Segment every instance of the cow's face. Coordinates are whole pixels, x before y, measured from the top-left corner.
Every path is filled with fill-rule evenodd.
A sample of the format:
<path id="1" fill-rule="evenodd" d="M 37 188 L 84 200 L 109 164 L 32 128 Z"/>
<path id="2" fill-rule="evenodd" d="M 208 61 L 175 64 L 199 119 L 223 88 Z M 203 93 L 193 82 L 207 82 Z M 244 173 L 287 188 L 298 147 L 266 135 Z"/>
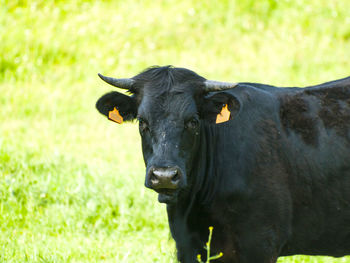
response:
<path id="1" fill-rule="evenodd" d="M 144 159 L 146 166 L 146 173 L 145 186 L 153 189 L 159 193 L 159 202 L 165 202 L 174 201 L 178 193 L 181 189 L 186 188 L 189 182 L 187 176 L 191 168 L 191 164 L 196 155 L 199 141 L 200 129 L 200 120 L 195 100 L 188 92 L 175 91 L 171 91 L 159 96 L 147 96 L 147 87 L 145 87 L 146 93 L 138 109 L 139 130 L 142 138 L 142 146 Z"/>
<path id="2" fill-rule="evenodd" d="M 109 112 L 116 108 L 125 120 L 138 119 L 139 123 L 139 131 L 142 138 L 142 148 L 146 169 L 145 186 L 159 192 L 158 201 L 168 203 L 176 202 L 178 195 L 192 184 L 194 179 L 189 176 L 193 165 L 198 155 L 202 126 L 206 123 L 215 125 L 216 116 L 220 113 L 223 105 L 227 104 L 231 110 L 235 110 L 234 97 L 224 92 L 217 92 L 208 97 L 203 91 L 204 79 L 193 72 L 190 79 L 172 75 L 158 78 L 153 75 L 148 79 L 141 75 L 133 78 L 133 96 L 127 96 L 117 92 L 108 93 L 99 99 L 96 105 L 100 112 L 108 116 Z"/>

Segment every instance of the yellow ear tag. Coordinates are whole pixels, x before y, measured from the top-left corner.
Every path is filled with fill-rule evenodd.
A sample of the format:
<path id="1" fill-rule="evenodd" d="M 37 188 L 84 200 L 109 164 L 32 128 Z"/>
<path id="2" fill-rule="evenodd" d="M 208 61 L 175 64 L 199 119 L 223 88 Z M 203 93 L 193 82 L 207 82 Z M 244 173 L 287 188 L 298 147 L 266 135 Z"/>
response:
<path id="1" fill-rule="evenodd" d="M 228 121 L 230 118 L 230 111 L 228 110 L 228 106 L 229 105 L 225 104 L 222 109 L 220 113 L 217 116 L 216 121 L 217 125 L 218 123 L 222 123 Z"/>
<path id="2" fill-rule="evenodd" d="M 123 122 L 123 118 L 120 114 L 118 110 L 117 110 L 115 106 L 114 109 L 111 111 L 109 111 L 108 119 L 118 123 L 119 124 L 121 124 Z"/>

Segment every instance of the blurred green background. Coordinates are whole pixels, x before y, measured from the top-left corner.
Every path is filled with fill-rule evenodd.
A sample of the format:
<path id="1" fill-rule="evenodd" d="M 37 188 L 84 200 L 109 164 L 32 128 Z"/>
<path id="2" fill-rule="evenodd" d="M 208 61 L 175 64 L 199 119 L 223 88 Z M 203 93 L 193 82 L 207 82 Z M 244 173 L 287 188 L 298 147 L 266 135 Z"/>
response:
<path id="1" fill-rule="evenodd" d="M 210 1 L 146 0 L 142 1 L 24 0 L 0 0 L 0 262 L 175 262 L 175 249 L 169 233 L 164 205 L 158 204 L 156 194 L 144 188 L 144 167 L 136 124 L 116 125 L 98 114 L 94 107 L 95 101 L 104 93 L 112 89 L 97 77 L 97 72 L 116 77 L 131 77 L 150 65 L 172 65 L 190 68 L 206 78 L 224 81 L 242 81 L 259 82 L 277 85 L 293 85 L 304 86 L 350 76 L 350 0 L 259 0 Z M 350 262 L 350 258 L 335 259 L 324 257 L 298 256 L 280 259 L 279 262 Z"/>

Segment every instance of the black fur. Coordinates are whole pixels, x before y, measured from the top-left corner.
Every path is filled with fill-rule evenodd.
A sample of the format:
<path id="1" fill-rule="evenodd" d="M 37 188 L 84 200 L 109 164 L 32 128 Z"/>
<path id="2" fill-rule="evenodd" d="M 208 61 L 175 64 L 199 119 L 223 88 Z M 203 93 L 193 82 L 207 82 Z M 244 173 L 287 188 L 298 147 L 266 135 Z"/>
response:
<path id="1" fill-rule="evenodd" d="M 211 253 L 224 252 L 224 256 L 215 262 L 265 263 L 277 262 L 277 257 L 298 254 L 341 256 L 350 254 L 350 78 L 344 79 L 306 88 L 279 88 L 268 85 L 252 83 L 242 83 L 228 91 L 203 93 L 204 78 L 189 70 L 167 66 L 151 68 L 132 78 L 136 81 L 131 97 L 115 92 L 105 95 L 97 103 L 96 107 L 103 115 L 116 106 L 127 120 L 139 117 L 143 153 L 146 166 L 145 186 L 150 188 L 149 167 L 176 167 L 181 173 L 181 181 L 175 192 L 159 191 L 159 200 L 166 203 L 170 229 L 178 250 L 179 262 L 196 262 L 197 253 L 205 260 L 206 254 L 203 248 L 208 238 L 208 226 L 214 226 Z M 225 123 L 215 124 L 216 115 L 220 112 L 223 104 L 228 104 L 232 119 Z"/>

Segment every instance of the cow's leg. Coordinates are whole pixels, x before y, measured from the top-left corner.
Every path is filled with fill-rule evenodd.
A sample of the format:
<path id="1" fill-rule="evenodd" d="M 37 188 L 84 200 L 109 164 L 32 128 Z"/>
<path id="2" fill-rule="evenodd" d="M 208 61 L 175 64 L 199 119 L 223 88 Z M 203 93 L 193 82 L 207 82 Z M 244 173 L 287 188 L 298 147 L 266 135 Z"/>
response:
<path id="1" fill-rule="evenodd" d="M 177 251 L 177 257 L 179 262 L 182 263 L 193 263 L 197 262 L 197 254 L 195 249 L 183 248 L 179 248 L 178 246 Z"/>
<path id="2" fill-rule="evenodd" d="M 257 262 L 262 263 L 276 263 L 277 261 L 278 256 L 264 255 L 247 255 L 243 256 L 243 255 L 241 256 L 238 262 L 241 263 L 253 263 Z M 254 253 L 253 251 L 252 253 Z"/>
<path id="3" fill-rule="evenodd" d="M 193 263 L 198 262 L 197 259 L 197 255 L 202 253 L 203 249 L 204 243 L 200 242 L 199 235 L 195 233 L 191 233 L 186 232 L 185 234 L 181 235 L 181 237 L 177 236 L 176 242 L 177 254 L 178 261 L 182 263 Z"/>
<path id="4" fill-rule="evenodd" d="M 276 232 L 271 230 L 272 229 L 268 227 L 264 227 L 260 229 L 253 228 L 243 233 L 239 236 L 239 240 L 238 263 L 253 263 L 257 262 L 262 263 L 273 263 L 277 262 L 278 255 L 283 243 Z"/>
<path id="5" fill-rule="evenodd" d="M 260 228 L 250 228 L 249 230 L 240 232 L 236 237 L 237 241 L 235 245 L 230 242 L 230 238 L 224 239 L 225 242 L 218 242 L 215 238 L 212 240 L 211 253 L 213 255 L 223 251 L 223 256 L 214 262 L 221 263 L 276 263 L 279 254 L 280 248 L 284 242 L 281 243 L 276 233 L 269 228 L 265 227 Z M 178 259 L 180 263 L 196 263 L 197 254 L 202 254 L 202 259 L 205 259 L 204 241 L 202 242 L 197 238 L 193 238 L 193 235 L 192 238 L 184 239 L 177 243 Z"/>

